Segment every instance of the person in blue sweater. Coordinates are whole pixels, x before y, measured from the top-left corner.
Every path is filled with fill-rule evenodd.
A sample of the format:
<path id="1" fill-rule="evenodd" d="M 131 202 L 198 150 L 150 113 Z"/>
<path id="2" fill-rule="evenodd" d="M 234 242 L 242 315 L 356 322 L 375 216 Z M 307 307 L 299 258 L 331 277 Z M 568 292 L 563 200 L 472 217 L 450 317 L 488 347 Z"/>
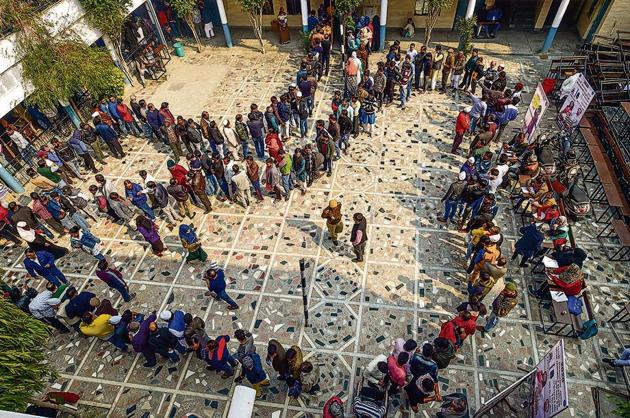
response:
<path id="1" fill-rule="evenodd" d="M 181 353 L 185 353 L 188 345 L 187 344 L 184 335 L 185 330 L 187 325 L 185 321 L 185 312 L 178 310 L 172 311 L 166 310 L 161 312 L 159 316 L 161 320 L 166 321 L 169 330 L 172 335 L 177 338 L 178 342 L 177 346 L 174 348 Z"/>
<path id="2" fill-rule="evenodd" d="M 225 290 L 226 289 L 226 285 L 224 273 L 222 269 L 215 268 L 211 268 L 204 273 L 203 281 L 206 282 L 208 288 L 210 292 L 214 294 L 216 299 L 220 299 L 228 303 L 228 310 L 235 310 L 239 308 L 238 304 L 229 296 Z"/>
<path id="3" fill-rule="evenodd" d="M 243 357 L 242 360 L 243 370 L 246 377 L 256 391 L 256 398 L 262 398 L 261 386 L 269 386 L 270 384 L 269 380 L 263 368 L 261 360 L 258 354 L 254 352 L 252 352 Z"/>
<path id="4" fill-rule="evenodd" d="M 55 264 L 55 256 L 49 252 L 42 250 L 37 252 L 29 248 L 25 252 L 24 265 L 30 276 L 34 278 L 43 278 L 58 287 L 63 283 L 68 283 L 68 282 L 64 274 L 59 270 Z"/>
<path id="5" fill-rule="evenodd" d="M 83 291 L 77 294 L 76 288 L 70 288 L 66 293 L 66 295 L 70 300 L 65 309 L 66 316 L 71 319 L 76 318 L 82 318 L 85 313 L 94 311 L 96 307 L 93 305 L 97 305 L 96 300 L 94 304 L 89 303 L 94 299 L 96 299 L 96 295 L 93 292 Z"/>
<path id="6" fill-rule="evenodd" d="M 148 202 L 148 198 L 142 187 L 139 184 L 131 182 L 129 179 L 124 181 L 125 190 L 125 194 L 128 199 L 151 219 L 155 219 L 155 215 L 153 209 L 149 206 Z"/>

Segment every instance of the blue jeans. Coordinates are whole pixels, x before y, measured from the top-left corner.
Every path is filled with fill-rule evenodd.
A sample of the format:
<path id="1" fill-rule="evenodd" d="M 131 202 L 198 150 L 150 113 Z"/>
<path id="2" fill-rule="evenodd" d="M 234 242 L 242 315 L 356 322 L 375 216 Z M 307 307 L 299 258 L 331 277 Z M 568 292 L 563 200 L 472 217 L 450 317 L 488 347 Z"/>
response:
<path id="1" fill-rule="evenodd" d="M 294 187 L 294 186 L 293 182 L 291 178 L 291 174 L 287 174 L 287 175 L 282 174 L 281 177 L 284 190 L 285 188 L 285 193 L 288 195 L 290 192 Z"/>
<path id="2" fill-rule="evenodd" d="M 211 141 L 210 142 L 210 147 L 213 155 L 214 154 L 218 154 L 219 152 L 217 147 L 216 144 Z"/>
<path id="3" fill-rule="evenodd" d="M 41 223 L 37 225 L 37 229 L 40 229 L 48 238 L 53 239 L 54 239 L 54 235 L 52 233 L 44 224 Z"/>
<path id="4" fill-rule="evenodd" d="M 470 128 L 469 128 L 471 133 L 474 133 L 477 127 L 479 120 L 479 118 L 477 117 L 471 117 Z"/>
<path id="5" fill-rule="evenodd" d="M 216 177 L 212 174 L 206 176 L 207 181 L 206 184 L 206 193 L 209 195 L 214 195 L 217 191 L 219 187 L 218 181 L 217 181 Z"/>
<path id="6" fill-rule="evenodd" d="M 484 332 L 488 332 L 497 325 L 499 321 L 499 317 L 494 314 L 496 313 L 492 312 L 491 312 L 484 327 Z"/>
<path id="7" fill-rule="evenodd" d="M 63 283 L 68 283 L 68 282 L 65 276 L 56 266 L 52 265 L 48 270 L 46 275 L 44 277 L 45 279 L 56 286 L 60 286 L 62 282 Z"/>
<path id="8" fill-rule="evenodd" d="M 114 285 L 110 286 L 112 289 L 116 290 L 120 293 L 123 298 L 124 302 L 128 302 L 132 299 L 131 298 L 127 289 L 122 283 L 115 283 Z"/>
<path id="9" fill-rule="evenodd" d="M 447 220 L 453 221 L 453 219 L 455 215 L 459 201 L 457 200 L 450 200 L 450 199 L 445 201 L 445 209 L 443 218 Z"/>
<path id="10" fill-rule="evenodd" d="M 128 132 L 132 132 L 133 136 L 141 137 L 142 133 L 138 128 L 134 122 L 129 122 L 121 121 L 120 123 L 125 126 L 125 130 Z"/>
<path id="11" fill-rule="evenodd" d="M 243 156 L 246 157 L 247 157 L 249 153 L 249 149 L 248 142 L 246 141 L 244 142 L 242 142 L 242 148 Z"/>
<path id="12" fill-rule="evenodd" d="M 228 189 L 228 185 L 226 180 L 225 177 L 222 177 L 218 179 L 218 183 L 220 188 L 224 194 L 226 196 L 230 196 L 229 190 Z"/>
<path id="13" fill-rule="evenodd" d="M 122 339 L 116 334 L 114 334 L 109 338 L 106 340 L 109 342 L 119 349 L 124 352 L 127 352 L 128 349 L 126 344 L 123 339 Z"/>
<path id="14" fill-rule="evenodd" d="M 258 180 L 253 180 L 255 181 L 251 181 L 252 186 L 258 199 L 262 200 L 263 198 L 262 190 L 261 188 L 260 181 Z"/>
<path id="15" fill-rule="evenodd" d="M 235 360 L 231 354 L 226 350 L 224 359 L 226 360 L 215 369 L 219 372 L 224 372 L 226 375 L 231 376 L 234 374 L 234 368 L 237 364 Z"/>
<path id="16" fill-rule="evenodd" d="M 84 217 L 78 212 L 76 212 L 70 216 L 74 223 L 75 223 L 85 232 L 90 232 L 90 229 L 88 224 Z"/>
<path id="17" fill-rule="evenodd" d="M 300 119 L 299 121 L 300 133 L 301 137 L 305 137 L 308 130 L 308 123 L 307 125 L 308 120 L 306 119 Z"/>
<path id="18" fill-rule="evenodd" d="M 328 157 L 327 158 L 325 155 L 323 164 L 324 170 L 331 174 L 332 171 L 332 159 Z"/>
<path id="19" fill-rule="evenodd" d="M 125 123 L 122 119 L 116 119 L 117 124 L 118 122 L 118 127 L 121 133 L 121 137 L 122 135 L 124 137 L 128 135 L 128 131 L 127 127 Z"/>
<path id="20" fill-rule="evenodd" d="M 401 106 L 405 106 L 407 99 L 407 89 L 401 87 L 400 92 L 400 104 Z"/>
<path id="21" fill-rule="evenodd" d="M 311 114 L 314 107 L 313 99 L 312 95 L 306 97 L 306 102 L 309 113 L 310 114 Z"/>
<path id="22" fill-rule="evenodd" d="M 238 304 L 229 296 L 225 290 L 221 290 L 223 291 L 215 292 L 217 297 L 218 298 L 226 302 L 229 306 L 234 307 L 238 307 Z"/>
<path id="23" fill-rule="evenodd" d="M 259 138 L 254 137 L 253 140 L 257 156 L 260 160 L 265 158 L 265 145 L 263 137 L 257 137 Z"/>
<path id="24" fill-rule="evenodd" d="M 143 212 L 151 219 L 155 219 L 155 215 L 153 211 L 146 202 L 134 202 L 137 207 Z"/>

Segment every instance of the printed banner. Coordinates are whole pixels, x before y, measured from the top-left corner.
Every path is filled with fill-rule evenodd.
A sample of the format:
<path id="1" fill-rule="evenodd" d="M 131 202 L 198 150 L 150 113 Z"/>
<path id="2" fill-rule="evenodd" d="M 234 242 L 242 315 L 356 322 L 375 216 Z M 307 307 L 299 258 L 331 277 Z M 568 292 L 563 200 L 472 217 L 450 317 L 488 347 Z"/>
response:
<path id="1" fill-rule="evenodd" d="M 568 391 L 566 379 L 564 340 L 558 341 L 537 366 L 536 371 L 530 376 L 532 390 L 531 397 L 531 416 L 535 418 L 550 418 L 558 414 L 568 407 Z"/>
<path id="2" fill-rule="evenodd" d="M 557 119 L 561 126 L 569 130 L 577 126 L 580 122 L 584 114 L 588 108 L 595 94 L 595 92 L 586 79 L 583 74 L 580 73 L 574 86 L 572 91 L 567 96 L 559 111 Z"/>
<path id="3" fill-rule="evenodd" d="M 526 135 L 528 142 L 532 142 L 535 133 L 549 104 L 547 97 L 541 84 L 539 82 L 533 96 L 524 119 L 524 124 L 522 130 Z"/>

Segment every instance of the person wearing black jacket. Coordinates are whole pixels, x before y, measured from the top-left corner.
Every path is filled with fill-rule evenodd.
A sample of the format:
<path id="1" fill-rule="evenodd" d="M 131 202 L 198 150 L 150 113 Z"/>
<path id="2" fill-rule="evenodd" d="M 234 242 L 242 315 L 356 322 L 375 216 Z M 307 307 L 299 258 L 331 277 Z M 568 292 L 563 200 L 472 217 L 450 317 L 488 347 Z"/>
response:
<path id="1" fill-rule="evenodd" d="M 457 211 L 457 207 L 461 204 L 462 197 L 466 188 L 467 183 L 466 178 L 466 171 L 461 171 L 457 180 L 452 183 L 451 184 L 446 194 L 441 200 L 445 205 L 443 217 L 442 215 L 436 219 L 440 222 L 454 222 L 454 218 Z"/>
<path id="2" fill-rule="evenodd" d="M 222 159 L 224 155 L 224 150 L 225 146 L 224 142 L 224 138 L 220 130 L 217 125 L 216 121 L 212 120 L 209 124 L 208 132 L 209 134 L 209 140 L 210 144 L 213 154 L 218 154 Z"/>
<path id="3" fill-rule="evenodd" d="M 162 327 L 158 328 L 156 323 L 154 322 L 149 325 L 149 332 L 148 343 L 155 353 L 159 354 L 163 357 L 170 360 L 173 363 L 179 362 L 180 358 L 174 349 L 178 346 L 178 340 L 170 331 L 168 327 Z"/>
<path id="4" fill-rule="evenodd" d="M 422 46 L 419 53 L 416 56 L 414 62 L 414 86 L 417 91 L 424 90 L 424 80 L 423 82 L 422 89 L 420 83 L 422 73 L 423 77 L 423 81 L 427 74 L 423 74 L 427 57 L 427 50 L 426 46 Z"/>
<path id="5" fill-rule="evenodd" d="M 177 120 L 175 129 L 178 136 L 181 142 L 183 142 L 188 152 L 191 153 L 194 151 L 191 145 L 191 141 L 188 134 L 188 125 L 185 119 L 181 116 L 177 116 Z"/>
<path id="6" fill-rule="evenodd" d="M 322 51 L 320 55 L 320 61 L 323 72 L 327 77 L 329 74 L 330 61 L 331 47 L 330 35 L 325 33 L 324 38 L 321 42 Z"/>
<path id="7" fill-rule="evenodd" d="M 167 190 L 162 183 L 152 181 L 148 181 L 146 185 L 149 198 L 152 204 L 151 206 L 157 216 L 162 213 L 167 223 L 167 227 L 171 230 L 175 227 L 177 223 L 181 222 L 182 218 L 178 217 L 175 211 L 169 202 L 169 195 Z"/>
<path id="8" fill-rule="evenodd" d="M 352 132 L 353 128 L 353 121 L 349 117 L 347 109 L 342 110 L 342 111 L 338 121 L 340 132 L 340 143 L 339 147 L 346 155 L 349 145 L 349 138 Z"/>
<path id="9" fill-rule="evenodd" d="M 355 213 L 353 216 L 354 224 L 352 229 L 351 234 L 350 240 L 355 254 L 355 259 L 351 260 L 354 262 L 363 262 L 363 258 L 366 244 L 368 238 L 367 233 L 367 222 L 365 217 L 360 213 Z"/>
<path id="10" fill-rule="evenodd" d="M 340 129 L 339 125 L 335 116 L 331 114 L 330 116 L 329 114 L 328 127 L 327 129 L 334 142 L 335 146 L 335 150 L 336 156 L 335 154 L 334 160 L 338 160 L 340 158 L 341 144 L 341 138 Z"/>

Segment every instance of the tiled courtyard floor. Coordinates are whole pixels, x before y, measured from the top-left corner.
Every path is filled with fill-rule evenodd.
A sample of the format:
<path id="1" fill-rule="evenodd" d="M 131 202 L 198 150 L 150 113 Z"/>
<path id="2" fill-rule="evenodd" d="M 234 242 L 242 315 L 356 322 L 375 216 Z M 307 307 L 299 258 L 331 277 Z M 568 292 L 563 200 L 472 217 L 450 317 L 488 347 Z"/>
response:
<path id="1" fill-rule="evenodd" d="M 317 181 L 304 197 L 294 192 L 289 201 L 273 206 L 270 199 L 245 209 L 215 202 L 215 210 L 205 217 L 199 209 L 194 221 L 210 259 L 225 268 L 230 292 L 242 309 L 229 313 L 223 304 L 207 298 L 200 276 L 205 266 L 183 264 L 180 240 L 161 223 L 161 232 L 172 252 L 159 260 L 126 228 L 101 221 L 93 230 L 106 244 L 108 256 L 123 273 L 138 296 L 131 304 L 124 304 L 94 276 L 95 261 L 81 253 L 73 253 L 63 261 L 63 269 L 75 285 L 112 299 L 120 307 L 141 311 L 181 309 L 204 317 L 209 335 L 230 334 L 239 327 L 254 332 L 259 353 L 264 353 L 268 339 L 276 338 L 286 345 L 299 344 L 308 359 L 319 363 L 322 375 L 320 395 L 287 399 L 285 387 L 276 380 L 255 407 L 255 416 L 269 417 L 278 410 L 281 417 L 321 416 L 321 406 L 333 394 L 351 402 L 361 369 L 377 354 L 387 353 L 394 337 L 412 337 L 421 342 L 436 337 L 441 323 L 465 297 L 463 236 L 436 223 L 436 211 L 441 209 L 440 199 L 463 160 L 448 153 L 459 98 L 434 94 L 414 96 L 404 113 L 392 105 L 377 117 L 376 134 L 353 140 L 350 152 L 334 165 L 333 176 Z M 140 356 L 118 354 L 110 344 L 73 335 L 52 337 L 49 357 L 61 374 L 54 386 L 83 392 L 83 407 L 102 417 L 181 417 L 188 413 L 201 417 L 221 417 L 226 415 L 234 385 L 205 370 L 204 364 L 189 355 L 173 366 L 160 360 L 156 369 L 143 369 Z M 209 47 L 200 55 L 189 52 L 184 60 L 173 58 L 167 81 L 134 93 L 155 103 L 168 100 L 175 115 L 198 116 L 203 108 L 218 119 L 244 112 L 251 102 L 266 104 L 293 80 L 302 51 L 274 48 L 264 56 L 244 46 L 231 49 Z M 526 272 L 513 266 L 509 274 L 520 286 L 522 302 L 490 335 L 470 337 L 451 366 L 439 375 L 443 393 L 466 392 L 472 411 L 537 363 L 558 338 L 541 334 L 535 302 L 525 294 Z M 602 327 L 598 336 L 588 341 L 566 339 L 570 406 L 561 416 L 594 416 L 590 390 L 593 385 L 620 388 L 622 378 L 601 363 L 601 358 L 617 351 L 611 332 Z M 602 322 L 626 300 L 630 291 L 629 264 L 607 262 L 604 249 L 594 238 L 594 227 L 587 222 L 578 242 L 591 253 L 586 265 L 594 311 Z M 354 211 L 367 215 L 369 240 L 365 263 L 353 264 L 346 230 L 340 248 L 333 248 L 327 238 L 320 212 L 331 197 L 341 201 L 347 228 Z M 111 160 L 104 173 L 122 189 L 123 179 L 137 179 L 137 170 L 144 169 L 160 180 L 168 179 L 166 149 L 128 138 L 124 144 L 129 153 L 123 164 Z M 517 76 L 532 88 L 548 64 L 533 57 L 496 56 L 508 69 L 511 85 Z M 331 74 L 318 88 L 315 118 L 327 118 L 333 90 L 343 88 L 337 64 Z M 497 219 L 506 237 L 502 252 L 511 255 L 518 221 L 503 199 Z M 25 278 L 18 250 L 2 250 L 0 261 L 10 280 Z M 304 328 L 298 259 L 305 258 L 311 325 Z M 394 399 L 391 417 L 414 416 Z M 437 404 L 425 406 L 417 416 L 434 416 Z"/>

